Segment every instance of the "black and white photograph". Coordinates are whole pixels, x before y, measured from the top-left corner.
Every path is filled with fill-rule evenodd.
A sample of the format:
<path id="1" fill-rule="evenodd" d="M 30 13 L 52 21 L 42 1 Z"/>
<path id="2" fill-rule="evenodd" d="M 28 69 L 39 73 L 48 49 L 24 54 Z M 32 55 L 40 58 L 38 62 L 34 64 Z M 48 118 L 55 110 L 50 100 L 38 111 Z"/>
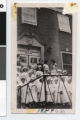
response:
<path id="1" fill-rule="evenodd" d="M 23 7 L 17 7 L 16 24 L 16 40 L 15 44 L 16 48 L 15 57 L 16 73 L 15 71 L 16 81 L 16 89 L 14 94 L 16 95 L 16 109 L 20 110 L 33 109 L 51 109 L 72 110 L 73 108 L 73 102 L 74 96 L 73 98 L 74 93 L 73 88 L 74 84 L 73 83 L 73 43 L 72 39 L 73 31 L 72 21 L 73 19 L 72 14 L 63 14 L 63 7 L 25 7 L 21 6 Z M 15 25 L 14 28 L 15 30 Z"/>

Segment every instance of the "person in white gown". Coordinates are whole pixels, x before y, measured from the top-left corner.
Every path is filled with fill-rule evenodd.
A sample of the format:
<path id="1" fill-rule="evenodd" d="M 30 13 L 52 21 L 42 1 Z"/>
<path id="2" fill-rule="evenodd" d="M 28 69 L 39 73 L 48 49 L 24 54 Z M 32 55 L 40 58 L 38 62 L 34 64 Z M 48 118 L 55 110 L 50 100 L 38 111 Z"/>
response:
<path id="1" fill-rule="evenodd" d="M 57 63 L 53 60 L 52 61 L 52 66 L 51 75 L 53 75 L 52 78 L 52 83 L 50 88 L 51 88 L 54 100 L 55 105 L 56 103 L 60 103 L 61 102 L 60 99 L 60 90 L 59 92 L 60 86 L 60 82 L 61 82 L 59 74 L 60 76 L 62 72 L 62 70 L 60 69 L 58 69 L 58 67 Z"/>
<path id="2" fill-rule="evenodd" d="M 28 72 L 28 68 L 27 67 L 23 67 L 22 70 L 22 74 L 21 72 L 20 79 L 19 86 L 21 86 L 21 102 L 23 107 L 26 103 L 26 94 L 27 86 L 23 86 L 28 83 L 29 79 L 28 73 L 26 72 Z"/>
<path id="3" fill-rule="evenodd" d="M 38 102 L 44 101 L 44 97 L 43 88 L 44 87 L 43 84 L 43 75 L 42 66 L 40 65 L 38 65 L 38 68 L 36 72 L 36 78 L 38 78 L 35 82 L 37 86 L 38 90 L 37 94 L 37 98 Z M 41 76 L 41 77 L 40 78 L 40 76 Z"/>
<path id="4" fill-rule="evenodd" d="M 69 78 L 68 74 L 67 76 L 67 71 L 65 70 L 63 71 L 63 75 L 66 75 L 61 77 L 60 90 L 60 94 L 61 92 L 60 97 L 63 105 L 64 105 L 68 103 L 71 103 L 71 88 L 72 90 L 71 82 L 71 78 Z M 70 81 L 70 84 L 67 82 Z"/>
<path id="5" fill-rule="evenodd" d="M 37 65 L 33 66 L 31 66 L 33 70 L 32 69 L 32 73 L 30 77 L 30 81 L 34 81 L 32 82 L 31 82 L 29 86 L 30 86 L 30 90 L 31 90 L 30 94 L 32 99 L 29 101 L 36 102 L 37 102 L 37 91 L 38 93 L 37 88 L 38 90 L 36 83 L 36 75 Z"/>
<path id="6" fill-rule="evenodd" d="M 65 79 L 64 83 L 67 91 L 66 90 L 68 98 L 66 102 L 70 104 L 71 106 L 72 102 L 72 77 L 70 76 L 66 76 Z"/>

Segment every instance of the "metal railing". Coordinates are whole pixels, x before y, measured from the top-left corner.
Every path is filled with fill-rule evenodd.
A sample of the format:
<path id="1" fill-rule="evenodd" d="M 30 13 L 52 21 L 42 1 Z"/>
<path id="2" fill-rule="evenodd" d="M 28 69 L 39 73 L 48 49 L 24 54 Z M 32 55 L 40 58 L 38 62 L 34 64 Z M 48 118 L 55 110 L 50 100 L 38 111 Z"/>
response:
<path id="1" fill-rule="evenodd" d="M 51 107 L 52 109 L 55 105 L 55 109 L 57 106 L 57 108 L 61 107 L 62 104 L 64 109 L 67 106 L 63 105 L 62 96 L 62 93 L 63 95 L 62 91 L 58 90 L 60 89 L 60 86 L 61 82 L 63 86 L 69 102 L 65 104 L 70 108 L 72 107 L 72 102 L 71 98 L 69 94 L 66 86 L 64 80 L 66 76 L 72 76 L 70 75 L 43 75 L 39 77 L 38 77 L 35 79 L 30 81 L 24 85 L 22 86 L 18 86 L 17 89 L 17 108 L 21 108 L 23 105 L 26 109 L 26 107 L 33 108 L 46 108 L 48 106 L 49 109 Z M 55 78 L 55 76 L 57 80 L 58 78 L 58 86 L 57 91 L 56 104 L 55 101 L 55 96 L 51 89 L 53 89 L 53 86 L 55 84 L 51 83 L 51 81 L 53 82 Z M 37 95 L 35 95 L 34 90 L 31 88 L 35 88 L 35 91 Z M 58 104 L 58 97 L 60 98 L 60 102 Z M 53 78 L 51 79 L 53 80 L 48 80 L 50 79 L 49 77 Z M 26 102 L 27 100 L 28 98 L 28 102 Z M 50 101 L 48 100 L 49 98 L 50 100 Z M 52 86 L 50 86 L 51 84 Z M 36 101 L 35 99 L 36 97 Z M 22 100 L 23 99 L 25 100 Z"/>

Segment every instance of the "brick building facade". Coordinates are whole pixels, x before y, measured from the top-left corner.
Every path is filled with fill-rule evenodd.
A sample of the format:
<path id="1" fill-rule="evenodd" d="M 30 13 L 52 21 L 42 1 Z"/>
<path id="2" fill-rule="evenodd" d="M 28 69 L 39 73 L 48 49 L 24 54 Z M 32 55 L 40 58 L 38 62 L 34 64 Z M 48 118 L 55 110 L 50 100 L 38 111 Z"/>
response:
<path id="1" fill-rule="evenodd" d="M 32 9 L 30 8 L 26 8 L 25 13 L 22 12 L 24 12 L 22 9 L 24 8 L 18 8 L 17 13 L 17 38 L 18 42 L 19 54 L 23 54 L 22 57 L 27 56 L 28 56 L 27 60 L 28 61 L 27 63 L 30 64 L 31 62 L 31 60 L 28 60 L 32 57 L 35 58 L 35 62 L 38 62 L 39 58 L 40 58 L 43 60 L 41 61 L 48 60 L 48 64 L 50 65 L 51 58 L 52 59 L 54 59 L 57 63 L 59 68 L 63 69 L 67 69 L 71 74 L 72 68 L 72 16 L 70 15 L 63 15 L 62 13 L 55 9 L 45 8 L 33 8 L 32 11 L 32 21 L 33 22 L 29 21 L 30 19 L 30 11 L 28 14 L 28 9 Z M 58 15 L 61 15 L 63 18 L 63 22 L 62 24 L 63 28 L 60 28 L 59 23 Z M 23 49 L 24 53 L 19 53 L 22 51 L 19 49 Z M 35 11 L 37 13 L 34 15 Z M 24 59 L 23 61 L 26 63 L 26 62 Z M 23 20 L 26 18 L 26 21 Z M 36 9 L 36 11 L 33 10 Z M 59 10 L 62 11 L 62 9 Z M 29 19 L 28 18 L 29 16 Z"/>

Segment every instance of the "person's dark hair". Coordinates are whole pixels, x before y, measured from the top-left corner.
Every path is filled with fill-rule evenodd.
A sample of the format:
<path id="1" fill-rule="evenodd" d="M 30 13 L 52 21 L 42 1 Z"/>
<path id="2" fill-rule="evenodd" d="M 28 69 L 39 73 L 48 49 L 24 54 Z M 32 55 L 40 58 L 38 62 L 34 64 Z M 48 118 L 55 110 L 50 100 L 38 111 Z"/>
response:
<path id="1" fill-rule="evenodd" d="M 48 62 L 48 60 L 46 60 L 45 59 L 44 64 L 47 64 Z"/>
<path id="2" fill-rule="evenodd" d="M 51 60 L 51 61 L 54 65 L 56 62 L 56 61 L 52 59 Z"/>
<path id="3" fill-rule="evenodd" d="M 37 71 L 39 70 L 39 66 L 41 66 L 41 71 L 43 71 L 43 65 L 42 64 L 38 64 Z"/>
<path id="4" fill-rule="evenodd" d="M 23 72 L 27 72 L 27 68 L 25 68 L 24 67 Z"/>

